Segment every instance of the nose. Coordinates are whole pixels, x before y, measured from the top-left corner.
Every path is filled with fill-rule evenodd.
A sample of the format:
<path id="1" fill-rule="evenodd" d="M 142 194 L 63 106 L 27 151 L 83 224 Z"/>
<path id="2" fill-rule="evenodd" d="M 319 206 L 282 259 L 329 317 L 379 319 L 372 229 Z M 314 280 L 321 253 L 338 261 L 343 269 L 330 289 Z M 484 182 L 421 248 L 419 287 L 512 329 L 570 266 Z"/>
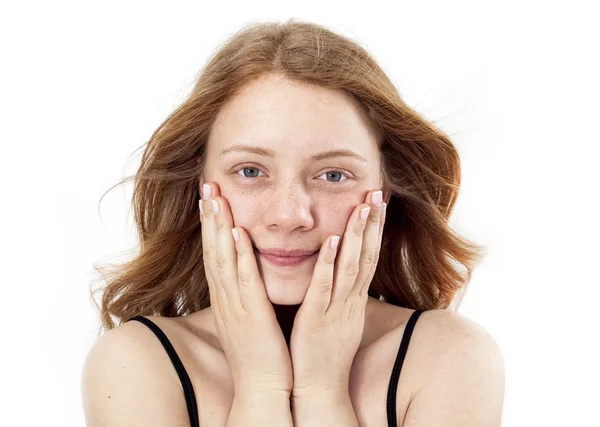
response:
<path id="1" fill-rule="evenodd" d="M 270 196 L 264 208 L 263 215 L 263 221 L 267 229 L 284 233 L 289 233 L 298 229 L 305 230 L 309 230 L 313 228 L 314 224 L 314 219 L 311 212 L 312 202 L 310 197 L 307 193 L 302 184 L 294 183 L 288 181 L 280 184 Z"/>

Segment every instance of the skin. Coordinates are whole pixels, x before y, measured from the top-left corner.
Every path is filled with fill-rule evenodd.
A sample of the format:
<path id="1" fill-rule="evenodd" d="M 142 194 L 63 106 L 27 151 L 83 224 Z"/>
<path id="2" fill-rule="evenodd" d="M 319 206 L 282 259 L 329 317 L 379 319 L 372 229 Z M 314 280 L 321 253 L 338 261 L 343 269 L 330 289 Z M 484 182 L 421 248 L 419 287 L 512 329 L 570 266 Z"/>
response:
<path id="1" fill-rule="evenodd" d="M 365 262 L 364 253 L 378 254 L 382 230 L 382 203 L 374 203 L 373 194 L 380 194 L 379 151 L 367 120 L 346 94 L 316 86 L 296 83 L 271 75 L 252 82 L 219 112 L 206 147 L 206 170 L 199 183 L 203 196 L 203 245 L 210 258 L 205 255 L 211 298 L 222 340 L 228 341 L 224 328 L 229 328 L 231 340 L 223 345 L 229 359 L 234 359 L 234 376 L 241 382 L 241 372 L 252 373 L 246 384 L 260 383 L 266 369 L 276 368 L 277 388 L 291 388 L 290 356 L 281 344 L 285 341 L 290 346 L 298 387 L 304 392 L 347 384 L 351 364 L 362 338 L 366 305 L 370 303 L 367 291 L 376 266 Z M 298 267 L 284 268 L 271 265 L 256 251 L 252 251 L 252 245 L 261 248 L 307 249 L 318 253 Z M 240 337 L 244 335 L 247 331 L 268 331 L 261 344 L 273 346 L 269 363 L 256 356 L 253 367 L 248 353 L 251 341 L 241 353 Z M 273 151 L 272 156 L 242 151 L 222 153 L 237 144 Z M 326 156 L 317 161 L 311 157 L 330 150 L 349 150 L 362 159 L 345 156 Z M 248 287 L 237 284 L 236 268 L 251 276 Z M 234 226 L 240 231 L 240 241 L 234 245 L 232 237 L 225 235 Z M 333 236 L 341 236 L 338 251 L 328 248 Z M 372 208 L 366 219 L 360 222 L 359 215 L 363 208 Z M 217 269 L 215 258 L 227 261 L 226 269 Z M 230 325 L 241 317 L 245 318 L 237 330 Z M 349 276 L 350 266 L 359 263 L 361 268 Z M 213 203 L 219 204 L 220 216 L 214 216 Z M 271 327 L 278 323 L 283 336 Z M 263 319 L 266 312 L 272 313 L 272 319 Z M 260 313 L 262 323 L 256 321 L 256 313 Z M 320 363 L 326 357 L 330 364 Z M 240 246 L 245 254 L 241 257 Z"/>
<path id="2" fill-rule="evenodd" d="M 190 374 L 200 407 L 202 425 L 387 426 L 385 401 L 390 376 L 411 311 L 365 296 L 375 267 L 365 254 L 379 249 L 383 222 L 371 196 L 379 189 L 377 148 L 368 131 L 368 122 L 342 93 L 268 77 L 255 82 L 222 110 L 208 144 L 208 167 L 199 184 L 209 183 L 213 196 L 201 201 L 203 258 L 210 289 L 211 307 L 177 318 L 152 317 L 173 342 Z M 418 321 L 403 368 L 396 398 L 396 418 L 400 425 L 415 427 L 440 425 L 500 426 L 504 385 L 502 360 L 496 345 L 482 328 L 447 310 L 431 310 Z M 125 424 L 134 417 L 152 423 L 162 419 L 183 424 L 188 418 L 181 394 L 181 385 L 153 333 L 135 322 L 126 322 L 100 339 L 87 361 L 83 384 L 87 418 L 100 425 Z M 319 258 L 311 265 L 294 269 L 294 273 L 265 264 L 252 250 L 252 243 L 262 246 L 320 248 Z M 254 145 L 275 150 L 274 159 L 245 154 L 235 159 L 218 159 L 219 150 L 252 136 Z M 334 157 L 317 163 L 307 158 L 330 148 L 350 148 L 367 158 L 365 165 Z M 346 169 L 354 179 L 348 183 L 327 185 L 325 171 Z M 244 163 L 260 169 L 260 177 L 238 182 L 234 173 Z M 372 206 L 367 222 L 361 226 L 357 214 L 363 206 Z M 343 236 L 337 251 L 329 251 L 326 246 L 333 235 Z M 361 259 L 359 274 L 348 274 L 351 264 Z M 239 240 L 234 243 L 230 230 L 239 230 Z M 212 201 L 219 205 L 218 215 L 211 211 Z M 157 392 L 139 393 L 140 387 Z M 147 349 L 140 360 L 140 345 Z"/>
<path id="3" fill-rule="evenodd" d="M 204 176 L 200 177 L 200 190 L 205 182 L 217 182 L 222 197 L 226 198 L 230 206 L 234 223 L 247 230 L 254 245 L 260 247 L 318 249 L 330 234 L 342 235 L 353 209 L 365 201 L 368 192 L 381 188 L 379 150 L 366 118 L 345 94 L 320 87 L 289 82 L 281 77 L 267 76 L 249 84 L 245 89 L 221 110 L 213 126 L 206 148 L 207 159 Z M 279 305 L 297 305 L 303 302 L 315 265 L 315 259 L 295 269 L 278 268 L 258 258 L 259 266 L 270 302 Z M 232 153 L 220 158 L 221 151 L 235 144 L 241 144 L 270 149 L 276 153 L 274 158 L 243 152 Z M 312 155 L 335 149 L 349 149 L 364 157 L 368 162 L 342 157 L 330 158 L 315 162 L 309 159 Z M 328 177 L 325 172 L 341 172 Z"/>

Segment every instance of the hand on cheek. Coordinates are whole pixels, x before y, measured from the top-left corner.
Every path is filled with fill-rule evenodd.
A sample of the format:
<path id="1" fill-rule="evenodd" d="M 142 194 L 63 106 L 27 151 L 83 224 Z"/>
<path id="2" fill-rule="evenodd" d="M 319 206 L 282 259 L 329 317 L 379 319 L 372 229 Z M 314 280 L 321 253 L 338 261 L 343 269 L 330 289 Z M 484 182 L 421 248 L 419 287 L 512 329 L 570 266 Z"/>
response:
<path id="1" fill-rule="evenodd" d="M 329 236 L 321 248 L 311 281 L 304 300 L 295 318 L 290 344 L 294 380 L 292 397 L 299 398 L 318 392 L 329 390 L 347 391 L 351 365 L 361 341 L 364 325 L 366 304 L 368 300 L 368 289 L 375 272 L 380 250 L 386 206 L 381 199 L 381 190 L 368 193 L 365 203 L 358 205 L 351 216 L 341 239 L 336 236 Z"/>
<path id="2" fill-rule="evenodd" d="M 272 306 L 267 297 L 264 284 L 260 275 L 249 236 L 242 226 L 233 228 L 233 221 L 229 204 L 225 198 L 220 196 L 219 188 L 214 182 L 203 186 L 203 199 L 199 201 L 204 269 L 209 288 L 211 306 L 215 319 L 220 341 L 232 371 L 236 395 L 250 395 L 287 392 L 291 392 L 293 379 L 290 355 Z"/>

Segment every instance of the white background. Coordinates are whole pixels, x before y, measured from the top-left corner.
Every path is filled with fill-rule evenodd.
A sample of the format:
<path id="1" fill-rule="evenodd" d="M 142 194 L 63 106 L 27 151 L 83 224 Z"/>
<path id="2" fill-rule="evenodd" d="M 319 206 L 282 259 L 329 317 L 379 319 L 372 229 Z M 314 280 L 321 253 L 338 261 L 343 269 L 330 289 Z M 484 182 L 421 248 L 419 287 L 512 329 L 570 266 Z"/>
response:
<path id="1" fill-rule="evenodd" d="M 118 187 L 107 194 L 98 210 L 99 197 L 122 177 L 135 172 L 140 152 L 133 154 L 190 90 L 195 76 L 213 50 L 243 25 L 252 21 L 300 19 L 316 22 L 358 41 L 372 53 L 408 103 L 451 135 L 462 157 L 463 182 L 452 225 L 468 237 L 489 247 L 489 255 L 475 272 L 460 312 L 486 328 L 500 344 L 507 368 L 503 426 L 597 426 L 600 378 L 597 321 L 599 238 L 598 213 L 599 157 L 598 14 L 592 11 L 593 2 L 423 1 L 404 2 L 299 2 L 296 6 L 273 2 L 153 2 L 101 1 L 5 2 L 0 8 L 1 76 L 0 80 L 1 206 L 0 212 L 2 323 L 0 426 L 84 426 L 79 385 L 81 368 L 100 321 L 88 296 L 93 264 L 135 247 L 134 227 L 128 206 L 132 185 Z"/>

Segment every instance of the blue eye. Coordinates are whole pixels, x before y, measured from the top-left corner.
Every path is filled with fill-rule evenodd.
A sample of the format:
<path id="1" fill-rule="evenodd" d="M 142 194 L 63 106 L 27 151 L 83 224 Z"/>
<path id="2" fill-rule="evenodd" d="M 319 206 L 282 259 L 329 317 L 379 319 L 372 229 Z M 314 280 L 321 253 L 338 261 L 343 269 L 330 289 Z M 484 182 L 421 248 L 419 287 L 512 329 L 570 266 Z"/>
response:
<path id="1" fill-rule="evenodd" d="M 241 168 L 236 171 L 237 174 L 249 179 L 258 177 L 258 173 L 261 173 L 260 169 L 252 166 L 247 166 Z M 334 170 L 330 170 L 320 176 L 326 175 L 328 178 L 332 178 L 332 180 L 327 182 L 335 183 L 344 181 L 348 179 L 348 176 L 344 173 L 340 171 Z M 243 171 L 249 171 L 248 174 Z"/>
<path id="2" fill-rule="evenodd" d="M 260 170 L 258 168 L 254 167 L 244 167 L 240 169 L 239 168 L 238 172 L 240 171 L 249 170 L 255 172 L 259 172 Z M 249 177 L 244 175 L 244 177 L 249 178 L 253 178 L 257 176 L 253 176 Z"/>
<path id="3" fill-rule="evenodd" d="M 347 177 L 344 179 L 341 178 L 341 177 L 346 175 L 342 173 L 342 172 L 334 170 L 331 170 L 320 176 L 326 175 L 329 177 L 334 177 L 334 181 L 328 181 L 331 182 L 338 182 L 349 179 Z"/>

